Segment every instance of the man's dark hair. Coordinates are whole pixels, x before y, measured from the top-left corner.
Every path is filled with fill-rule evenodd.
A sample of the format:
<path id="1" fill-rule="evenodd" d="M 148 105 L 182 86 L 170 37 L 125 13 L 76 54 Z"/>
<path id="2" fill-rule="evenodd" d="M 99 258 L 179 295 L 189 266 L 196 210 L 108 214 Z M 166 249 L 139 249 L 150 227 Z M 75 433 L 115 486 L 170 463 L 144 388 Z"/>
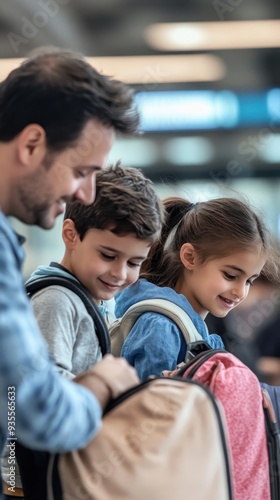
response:
<path id="1" fill-rule="evenodd" d="M 132 233 L 142 240 L 146 239 L 152 242 L 156 240 L 161 230 L 164 219 L 164 211 L 163 206 L 154 189 L 152 182 L 143 175 L 141 171 L 135 168 L 124 168 L 119 162 L 114 166 L 108 167 L 96 175 L 96 197 L 94 203 L 88 207 L 78 202 L 71 203 L 66 206 L 64 218 L 73 220 L 81 241 L 89 229 L 94 228 L 103 230 L 108 229 L 118 235 L 124 235 Z"/>
<path id="2" fill-rule="evenodd" d="M 100 73 L 84 60 L 82 56 L 71 51 L 49 48 L 34 53 L 17 68 L 11 72 L 8 76 L 0 85 L 0 141 L 7 142 L 13 139 L 28 125 L 34 123 L 41 125 L 45 129 L 49 149 L 53 151 L 60 151 L 74 144 L 79 137 L 84 127 L 90 119 L 98 119 L 105 125 L 111 126 L 118 131 L 125 133 L 136 132 L 139 122 L 139 118 L 134 102 L 132 89 L 122 83 Z"/>

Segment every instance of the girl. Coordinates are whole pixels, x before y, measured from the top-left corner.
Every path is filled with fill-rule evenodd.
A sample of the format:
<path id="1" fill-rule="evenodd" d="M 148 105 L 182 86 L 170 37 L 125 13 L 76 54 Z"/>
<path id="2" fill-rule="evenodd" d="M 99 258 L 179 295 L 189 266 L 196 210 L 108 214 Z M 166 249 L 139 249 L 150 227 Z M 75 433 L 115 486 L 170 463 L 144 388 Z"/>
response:
<path id="1" fill-rule="evenodd" d="M 231 198 L 221 198 L 193 204 L 182 198 L 166 198 L 164 204 L 167 216 L 160 240 L 153 244 L 146 260 L 142 265 L 140 279 L 117 296 L 116 301 L 116 317 L 122 316 L 130 306 L 141 300 L 155 298 L 168 299 L 181 307 L 188 313 L 200 334 L 214 348 L 223 348 L 222 339 L 217 335 L 209 335 L 204 320 L 209 312 L 218 317 L 224 317 L 244 300 L 248 294 L 250 287 L 261 272 L 271 279 L 277 280 L 279 273 L 276 263 L 276 255 L 272 238 L 264 224 L 252 209 L 239 200 Z M 137 371 L 142 381 L 150 375 L 160 375 L 163 370 L 173 370 L 177 364 L 185 360 L 187 346 L 183 336 L 173 321 L 159 313 L 149 312 L 141 315 L 136 322 L 123 345 L 122 354 Z"/>

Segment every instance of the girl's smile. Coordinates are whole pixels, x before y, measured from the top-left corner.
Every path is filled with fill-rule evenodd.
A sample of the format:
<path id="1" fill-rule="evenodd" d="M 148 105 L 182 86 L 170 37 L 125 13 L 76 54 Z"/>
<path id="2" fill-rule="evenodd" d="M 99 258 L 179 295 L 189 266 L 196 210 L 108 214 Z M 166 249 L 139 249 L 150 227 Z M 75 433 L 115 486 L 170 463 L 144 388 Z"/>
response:
<path id="1" fill-rule="evenodd" d="M 187 243 L 182 248 L 181 257 L 185 267 L 184 274 L 177 284 L 176 291 L 184 294 L 196 312 L 204 319 L 209 312 L 218 317 L 224 317 L 231 310 L 241 303 L 247 296 L 253 282 L 259 275 L 265 262 L 265 256 L 261 254 L 256 250 L 248 250 L 224 257 L 213 258 L 203 263 L 200 263 L 194 248 L 191 244 Z"/>

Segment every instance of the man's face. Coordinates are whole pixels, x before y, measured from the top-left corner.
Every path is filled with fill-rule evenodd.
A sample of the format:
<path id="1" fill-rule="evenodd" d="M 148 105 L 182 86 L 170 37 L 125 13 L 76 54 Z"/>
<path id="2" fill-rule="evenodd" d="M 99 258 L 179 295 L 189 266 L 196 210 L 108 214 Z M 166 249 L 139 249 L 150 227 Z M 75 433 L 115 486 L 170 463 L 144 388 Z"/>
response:
<path id="1" fill-rule="evenodd" d="M 113 129 L 105 126 L 97 120 L 92 120 L 87 123 L 75 145 L 68 148 L 59 153 L 46 155 L 43 162 L 36 171 L 23 177 L 18 185 L 17 194 L 19 202 L 20 213 L 16 215 L 20 220 L 28 224 L 34 224 L 46 229 L 52 228 L 58 215 L 64 212 L 64 203 L 77 200 L 87 205 L 93 203 L 95 196 L 95 181 L 96 175 L 105 165 L 114 140 L 115 133 Z"/>

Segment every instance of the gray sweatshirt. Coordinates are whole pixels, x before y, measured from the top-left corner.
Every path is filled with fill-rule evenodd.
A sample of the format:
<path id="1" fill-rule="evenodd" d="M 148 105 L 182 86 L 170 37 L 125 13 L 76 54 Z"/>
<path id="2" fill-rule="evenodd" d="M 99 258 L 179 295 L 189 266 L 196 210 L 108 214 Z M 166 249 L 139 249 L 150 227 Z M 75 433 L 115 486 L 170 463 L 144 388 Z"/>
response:
<path id="1" fill-rule="evenodd" d="M 101 352 L 91 317 L 88 313 L 84 304 L 80 298 L 72 291 L 62 286 L 53 285 L 35 293 L 31 299 L 35 316 L 38 322 L 41 331 L 49 346 L 49 351 L 55 362 L 60 373 L 68 378 L 72 379 L 79 374 L 92 366 L 101 359 Z M 40 266 L 32 275 L 28 282 L 32 281 L 36 278 L 49 275 L 70 276 L 75 280 L 73 276 L 56 267 L 48 266 Z"/>

